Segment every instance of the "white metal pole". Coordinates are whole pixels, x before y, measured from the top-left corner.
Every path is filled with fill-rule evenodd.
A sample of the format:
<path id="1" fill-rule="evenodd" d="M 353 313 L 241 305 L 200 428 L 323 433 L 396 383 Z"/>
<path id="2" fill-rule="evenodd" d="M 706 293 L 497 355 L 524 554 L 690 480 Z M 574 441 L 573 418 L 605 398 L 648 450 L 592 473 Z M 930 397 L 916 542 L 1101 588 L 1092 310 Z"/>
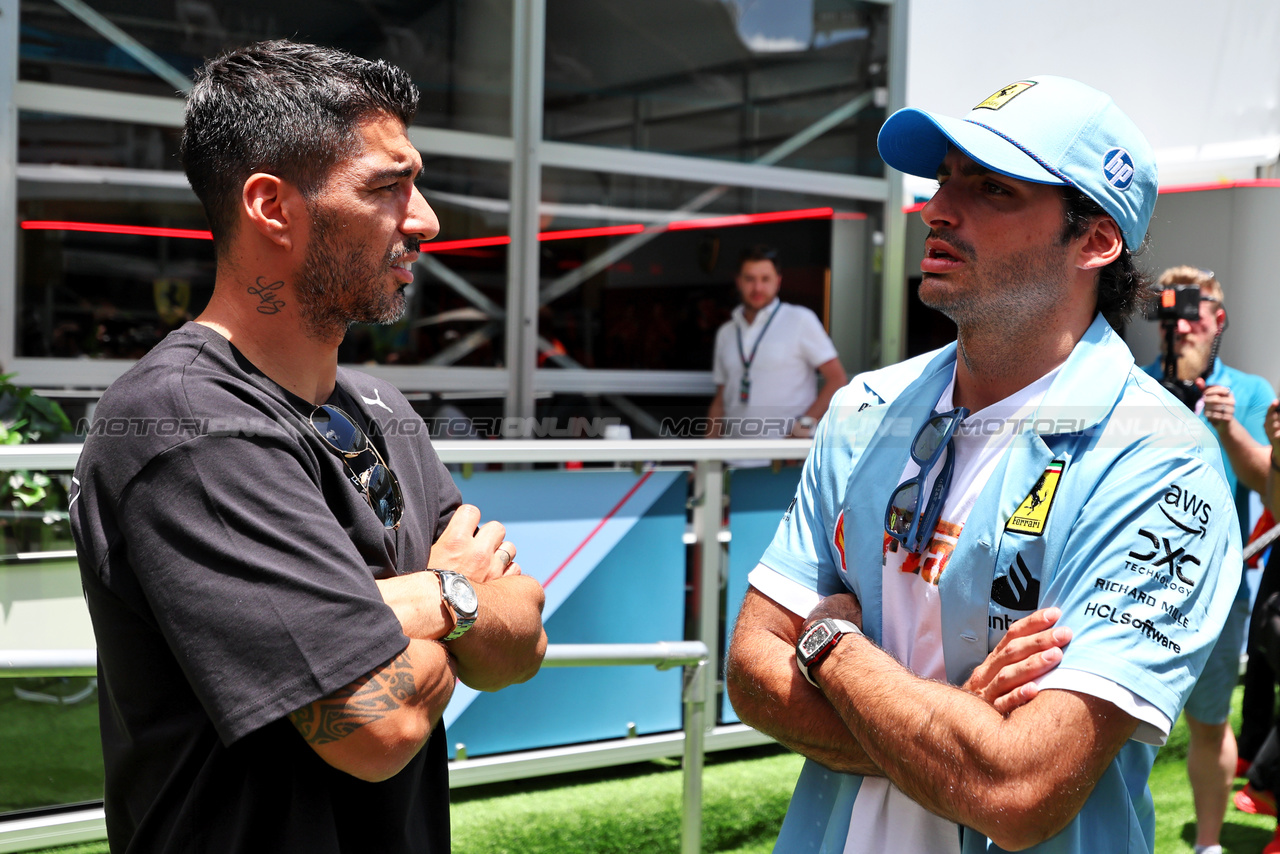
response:
<path id="1" fill-rule="evenodd" d="M 19 36 L 19 0 L 0 0 L 0 308 L 0 369 L 10 370 L 15 357 L 17 318 L 14 311 L 17 305 L 16 283 L 18 260 L 16 252 L 17 182 L 16 174 L 18 114 L 14 96 L 18 72 Z"/>
<path id="2" fill-rule="evenodd" d="M 544 58 L 545 50 L 545 0 L 513 0 L 512 133 L 514 148 L 511 166 L 510 235 L 505 352 L 508 380 L 505 415 L 516 417 L 532 417 L 534 413 L 534 371 L 536 367 L 539 281 L 538 231 L 541 188 L 540 148 L 542 139 Z"/>
<path id="3" fill-rule="evenodd" d="M 884 208 L 884 229 L 880 364 L 887 365 L 901 361 L 906 355 L 906 322 L 908 299 L 905 268 L 906 220 L 903 211 L 903 183 L 901 174 L 885 166 L 888 183 L 888 196 Z M 894 0 L 891 9 L 887 113 L 891 114 L 905 105 L 909 11 L 909 0 Z"/>
<path id="4" fill-rule="evenodd" d="M 685 671 L 685 786 L 682 825 L 682 854 L 700 851 L 701 842 L 701 780 L 703 738 L 709 721 L 714 721 L 715 684 L 720 654 L 719 624 L 723 550 L 719 542 L 724 510 L 724 468 L 721 460 L 703 460 L 695 463 L 695 489 L 693 523 L 699 557 L 697 574 L 694 579 L 694 594 L 698 610 L 698 637 L 708 648 L 707 666 Z"/>
<path id="5" fill-rule="evenodd" d="M 708 672 L 714 679 L 715 669 L 713 662 L 684 667 L 684 745 L 682 761 L 683 781 L 681 836 L 681 854 L 700 854 L 702 830 L 702 778 L 705 754 L 704 741 L 709 697 L 706 692 Z"/>

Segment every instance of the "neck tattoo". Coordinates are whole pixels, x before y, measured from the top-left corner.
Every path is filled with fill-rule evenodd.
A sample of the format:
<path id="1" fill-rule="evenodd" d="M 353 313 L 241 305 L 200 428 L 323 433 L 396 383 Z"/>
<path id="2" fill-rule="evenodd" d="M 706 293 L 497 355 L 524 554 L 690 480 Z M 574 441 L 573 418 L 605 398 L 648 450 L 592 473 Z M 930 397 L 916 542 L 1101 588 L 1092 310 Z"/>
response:
<path id="1" fill-rule="evenodd" d="M 276 314 L 287 304 L 278 298 L 277 290 L 283 286 L 283 280 L 264 285 L 263 277 L 258 277 L 256 281 L 257 287 L 248 287 L 247 292 L 251 295 L 257 296 L 261 302 L 255 307 L 259 313 L 271 315 Z"/>

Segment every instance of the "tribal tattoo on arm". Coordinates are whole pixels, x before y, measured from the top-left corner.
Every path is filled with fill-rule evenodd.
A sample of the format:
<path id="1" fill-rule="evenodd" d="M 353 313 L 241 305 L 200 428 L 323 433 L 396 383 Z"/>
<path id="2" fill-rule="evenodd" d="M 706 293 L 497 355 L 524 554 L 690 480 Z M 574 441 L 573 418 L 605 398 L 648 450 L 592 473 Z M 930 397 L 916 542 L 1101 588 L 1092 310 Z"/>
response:
<path id="1" fill-rule="evenodd" d="M 412 664 L 406 650 L 379 671 L 357 680 L 328 696 L 292 712 L 288 717 L 309 744 L 318 745 L 336 742 L 363 726 L 383 718 L 397 710 L 416 693 Z"/>

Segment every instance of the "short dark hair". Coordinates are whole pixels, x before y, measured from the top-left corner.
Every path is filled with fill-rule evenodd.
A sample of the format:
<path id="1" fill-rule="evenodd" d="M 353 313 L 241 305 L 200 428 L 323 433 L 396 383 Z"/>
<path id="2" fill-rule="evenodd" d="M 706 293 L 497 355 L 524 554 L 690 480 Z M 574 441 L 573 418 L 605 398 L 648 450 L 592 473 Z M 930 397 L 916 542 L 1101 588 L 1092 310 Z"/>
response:
<path id="1" fill-rule="evenodd" d="M 1139 304 L 1150 295 L 1151 278 L 1138 268 L 1134 256 L 1143 246 L 1133 250 L 1126 244 L 1118 258 L 1099 272 L 1097 300 L 1097 309 L 1114 329 L 1119 330 L 1126 324 Z M 1064 209 L 1064 226 L 1059 240 L 1064 244 L 1084 234 L 1091 222 L 1100 217 L 1109 216 L 1100 205 L 1077 188 L 1063 187 Z"/>
<path id="2" fill-rule="evenodd" d="M 740 254 L 736 273 L 741 273 L 743 267 L 746 263 L 761 261 L 768 261 L 772 263 L 776 272 L 780 273 L 781 267 L 778 250 L 771 246 L 762 243 L 746 247 Z"/>
<path id="3" fill-rule="evenodd" d="M 189 182 L 205 209 L 219 254 L 224 249 L 237 221 L 236 210 L 245 180 L 256 172 L 265 172 L 292 182 L 309 201 L 324 185 L 334 165 L 354 152 L 358 139 L 356 126 L 379 112 L 397 117 L 408 127 L 418 106 L 419 91 L 404 71 L 381 60 L 372 61 L 330 48 L 275 39 L 232 50 L 206 62 L 196 73 L 194 85 L 187 98 L 181 158 Z"/>

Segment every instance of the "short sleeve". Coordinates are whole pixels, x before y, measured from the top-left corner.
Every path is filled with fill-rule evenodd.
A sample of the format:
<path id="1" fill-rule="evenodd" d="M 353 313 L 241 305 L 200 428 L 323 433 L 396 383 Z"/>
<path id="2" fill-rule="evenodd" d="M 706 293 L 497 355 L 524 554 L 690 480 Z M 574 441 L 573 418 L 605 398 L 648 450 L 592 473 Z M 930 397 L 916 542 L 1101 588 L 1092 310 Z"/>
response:
<path id="1" fill-rule="evenodd" d="M 724 386 L 729 384 L 729 367 L 726 362 L 727 346 L 732 320 L 720 327 L 716 335 L 713 359 L 713 378 L 716 386 Z"/>
<path id="2" fill-rule="evenodd" d="M 1060 624 L 1071 628 L 1073 635 L 1060 666 L 1091 673 L 1123 685 L 1172 720 L 1177 716 L 1219 636 L 1237 590 L 1241 570 L 1239 533 L 1231 498 L 1217 466 L 1182 451 L 1149 444 L 1124 454 L 1089 495 L 1065 542 L 1061 560 L 1041 599 L 1041 605 L 1062 608 Z"/>
<path id="3" fill-rule="evenodd" d="M 1254 440 L 1263 445 L 1269 444 L 1265 429 L 1265 417 L 1270 404 L 1276 397 L 1268 382 L 1261 377 L 1245 374 L 1244 376 L 1248 381 L 1243 399 L 1237 401 L 1238 410 L 1235 416 Z"/>
<path id="4" fill-rule="evenodd" d="M 847 590 L 839 572 L 840 558 L 836 545 L 836 530 L 848 480 L 854 461 L 854 446 L 860 420 L 868 404 L 881 402 L 879 398 L 860 384 L 851 384 L 837 391 L 831 406 L 816 428 L 812 448 L 805 462 L 797 491 L 760 563 L 779 574 L 823 596 Z"/>
<path id="5" fill-rule="evenodd" d="M 200 437 L 176 446 L 155 458 L 129 484 L 117 512 L 132 567 L 161 632 L 222 740 L 227 744 L 349 683 L 391 659 L 408 645 L 397 618 L 381 597 L 372 572 L 327 504 L 303 451 L 283 438 L 260 435 L 249 437 Z"/>
<path id="6" fill-rule="evenodd" d="M 815 368 L 839 356 L 837 350 L 816 314 L 807 309 L 801 309 L 803 313 L 803 333 L 800 338 L 800 343 L 806 363 Z"/>

